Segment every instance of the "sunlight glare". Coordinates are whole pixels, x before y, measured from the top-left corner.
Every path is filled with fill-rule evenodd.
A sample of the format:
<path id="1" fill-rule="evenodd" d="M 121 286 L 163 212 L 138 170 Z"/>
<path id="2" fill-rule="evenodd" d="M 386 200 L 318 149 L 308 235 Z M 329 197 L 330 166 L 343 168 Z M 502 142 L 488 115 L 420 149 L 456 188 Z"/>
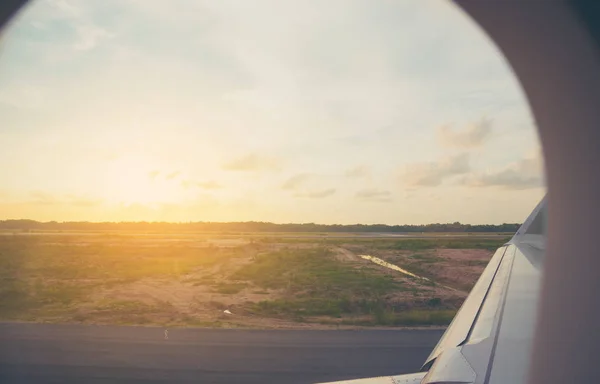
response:
<path id="1" fill-rule="evenodd" d="M 105 176 L 105 194 L 110 203 L 129 205 L 134 204 L 173 203 L 180 202 L 182 198 L 182 190 L 179 179 L 175 177 L 167 178 L 165 174 L 158 171 L 152 159 L 142 156 L 130 155 L 126 155 L 111 162 L 107 168 L 107 172 Z"/>

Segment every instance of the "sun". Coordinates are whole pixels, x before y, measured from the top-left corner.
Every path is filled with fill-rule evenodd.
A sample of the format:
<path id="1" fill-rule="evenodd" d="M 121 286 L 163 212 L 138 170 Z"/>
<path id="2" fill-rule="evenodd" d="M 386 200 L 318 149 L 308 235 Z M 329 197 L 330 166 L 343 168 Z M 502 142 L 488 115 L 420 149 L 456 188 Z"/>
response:
<path id="1" fill-rule="evenodd" d="M 112 203 L 129 205 L 134 204 L 142 204 L 147 205 L 155 203 L 177 203 L 181 198 L 181 181 L 176 178 L 166 179 L 157 169 L 158 162 L 146 156 L 134 155 L 126 155 L 118 158 L 110 163 L 106 168 L 106 172 L 104 176 L 103 193 L 106 199 Z"/>

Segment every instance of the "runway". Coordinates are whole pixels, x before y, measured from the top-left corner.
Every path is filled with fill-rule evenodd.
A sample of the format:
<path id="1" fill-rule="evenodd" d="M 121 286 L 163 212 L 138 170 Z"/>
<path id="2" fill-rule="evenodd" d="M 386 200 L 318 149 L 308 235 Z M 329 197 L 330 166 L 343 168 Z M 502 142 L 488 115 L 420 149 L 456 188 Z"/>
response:
<path id="1" fill-rule="evenodd" d="M 347 331 L 178 329 L 169 329 L 167 340 L 163 328 L 150 327 L 97 326 L 1 323 L 0 328 L 0 383 L 251 383 L 308 383 L 413 372 L 417 371 L 444 332 L 440 330 L 369 330 Z"/>

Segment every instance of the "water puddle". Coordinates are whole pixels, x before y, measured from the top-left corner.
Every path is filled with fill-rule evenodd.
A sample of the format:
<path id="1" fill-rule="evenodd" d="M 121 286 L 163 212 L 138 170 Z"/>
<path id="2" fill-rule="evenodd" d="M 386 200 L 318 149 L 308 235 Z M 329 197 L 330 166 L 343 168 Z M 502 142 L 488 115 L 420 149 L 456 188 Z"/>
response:
<path id="1" fill-rule="evenodd" d="M 387 262 L 379 258 L 369 255 L 357 255 L 363 259 L 370 261 L 374 263 L 392 270 L 397 271 L 406 275 L 420 279 L 428 281 L 430 281 L 429 279 L 414 274 L 395 265 Z"/>

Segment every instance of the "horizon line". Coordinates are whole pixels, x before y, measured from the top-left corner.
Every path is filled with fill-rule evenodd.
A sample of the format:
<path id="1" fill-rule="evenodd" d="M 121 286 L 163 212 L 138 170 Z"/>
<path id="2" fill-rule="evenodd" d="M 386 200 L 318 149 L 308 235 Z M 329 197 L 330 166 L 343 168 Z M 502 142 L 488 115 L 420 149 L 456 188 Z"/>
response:
<path id="1" fill-rule="evenodd" d="M 386 226 L 390 227 L 399 226 L 410 226 L 417 227 L 421 226 L 442 225 L 473 226 L 491 226 L 514 225 L 522 225 L 518 222 L 507 223 L 507 222 L 495 224 L 490 223 L 482 224 L 474 224 L 458 222 L 458 221 L 445 223 L 439 222 L 424 224 L 396 224 L 374 223 L 369 224 L 361 223 L 342 224 L 338 223 L 330 223 L 330 224 L 311 222 L 283 222 L 261 221 L 172 221 L 100 221 L 72 220 L 60 221 L 56 220 L 44 221 L 23 218 L 19 219 L 0 219 L 0 223 L 13 222 L 31 222 L 39 224 L 103 224 L 164 224 L 177 225 L 200 224 L 266 224 L 282 226 L 285 225 L 308 225 L 331 226 Z"/>

